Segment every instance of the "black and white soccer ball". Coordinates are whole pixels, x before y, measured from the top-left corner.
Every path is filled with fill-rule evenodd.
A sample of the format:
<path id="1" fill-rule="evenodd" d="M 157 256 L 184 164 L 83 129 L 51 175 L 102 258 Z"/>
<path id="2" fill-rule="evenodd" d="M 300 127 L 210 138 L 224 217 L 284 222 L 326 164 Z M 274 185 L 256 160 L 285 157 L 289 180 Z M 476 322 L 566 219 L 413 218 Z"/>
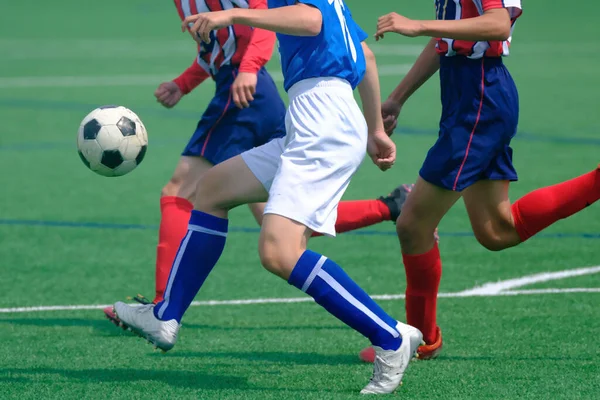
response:
<path id="1" fill-rule="evenodd" d="M 147 130 L 137 115 L 126 107 L 109 105 L 97 108 L 88 114 L 81 123 L 78 132 L 77 145 L 80 158 L 89 169 L 103 176 L 111 177 L 125 175 L 137 167 L 142 161 L 146 153 L 148 143 Z"/>

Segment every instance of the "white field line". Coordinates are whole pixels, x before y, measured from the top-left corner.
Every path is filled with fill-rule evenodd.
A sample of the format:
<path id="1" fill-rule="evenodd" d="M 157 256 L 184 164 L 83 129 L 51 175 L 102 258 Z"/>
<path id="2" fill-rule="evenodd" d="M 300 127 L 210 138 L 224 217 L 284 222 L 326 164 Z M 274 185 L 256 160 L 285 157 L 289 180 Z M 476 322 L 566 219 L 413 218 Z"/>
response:
<path id="1" fill-rule="evenodd" d="M 525 295 L 557 294 L 572 293 L 600 293 L 600 288 L 568 288 L 556 289 L 553 288 L 549 289 L 539 289 L 529 290 L 507 291 L 502 292 L 485 294 L 481 293 L 473 294 L 463 294 L 462 292 L 450 293 L 439 293 L 437 297 L 444 298 L 490 297 Z M 218 306 L 241 305 L 278 304 L 307 303 L 315 301 L 309 297 L 297 298 L 265 298 L 251 299 L 196 301 L 192 302 L 191 306 Z M 94 310 L 112 306 L 112 304 L 97 304 L 93 305 L 67 305 L 0 308 L 0 314 L 7 313 L 21 313 L 55 311 Z M 385 295 L 371 295 L 373 299 L 381 301 L 400 300 L 405 298 L 405 294 L 399 294 Z"/>
<path id="2" fill-rule="evenodd" d="M 600 266 L 594 266 L 569 270 L 534 274 L 520 278 L 485 284 L 475 288 L 459 292 L 439 293 L 440 298 L 494 297 L 503 296 L 553 294 L 576 293 L 600 293 L 600 288 L 559 288 L 520 290 L 510 290 L 527 285 L 591 274 L 600 273 Z M 297 298 L 270 298 L 227 300 L 193 301 L 191 306 L 253 305 L 260 304 L 283 304 L 312 302 L 313 298 L 307 297 Z M 111 305 L 70 305 L 0 308 L 0 313 L 19 313 L 51 311 L 88 310 L 101 309 Z M 387 295 L 373 295 L 374 300 L 386 301 L 404 299 L 405 294 L 397 294 Z"/>
<path id="3" fill-rule="evenodd" d="M 172 80 L 177 74 L 168 75 L 146 74 L 138 75 L 89 76 L 32 76 L 10 77 L 0 77 L 0 89 L 37 88 L 61 88 L 123 86 L 143 86 L 156 85 L 162 82 Z M 387 77 L 396 76 L 400 77 L 406 74 L 413 64 L 388 64 L 379 66 L 379 75 Z M 271 73 L 275 81 L 282 82 L 283 77 L 280 71 L 275 71 Z"/>
<path id="4" fill-rule="evenodd" d="M 468 297 L 480 295 L 487 296 L 529 285 L 539 283 L 579 276 L 600 273 L 600 266 L 593 266 L 591 267 L 587 267 L 555 272 L 547 272 L 530 275 L 519 278 L 506 280 L 497 282 L 492 282 L 467 290 L 458 293 L 456 294 Z"/>

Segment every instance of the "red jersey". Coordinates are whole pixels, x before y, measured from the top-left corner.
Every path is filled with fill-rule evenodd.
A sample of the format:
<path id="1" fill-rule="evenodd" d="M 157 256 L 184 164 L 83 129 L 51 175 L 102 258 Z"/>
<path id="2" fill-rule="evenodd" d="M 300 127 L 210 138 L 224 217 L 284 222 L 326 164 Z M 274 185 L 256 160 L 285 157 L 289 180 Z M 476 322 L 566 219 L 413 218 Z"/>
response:
<path id="1" fill-rule="evenodd" d="M 276 38 L 273 32 L 241 25 L 234 25 L 222 29 L 211 31 L 211 44 L 202 43 L 198 48 L 198 55 L 193 64 L 179 77 L 174 80 L 184 93 L 188 93 L 208 77 L 216 75 L 221 67 L 226 65 L 239 66 L 239 71 L 256 73 L 268 62 L 272 54 Z M 193 14 L 237 8 L 267 9 L 267 0 L 174 0 L 181 21 Z"/>
<path id="2" fill-rule="evenodd" d="M 445 38 L 438 38 L 436 47 L 439 54 L 447 56 L 451 56 L 460 55 L 475 59 L 485 57 L 499 57 L 508 55 L 513 30 L 516 19 L 521 15 L 521 0 L 435 0 L 436 12 L 436 20 L 456 20 L 476 17 L 491 9 L 501 8 L 505 8 L 509 11 L 512 23 L 511 28 L 511 36 L 505 41 L 481 41 L 477 42 L 473 41 L 456 40 Z"/>

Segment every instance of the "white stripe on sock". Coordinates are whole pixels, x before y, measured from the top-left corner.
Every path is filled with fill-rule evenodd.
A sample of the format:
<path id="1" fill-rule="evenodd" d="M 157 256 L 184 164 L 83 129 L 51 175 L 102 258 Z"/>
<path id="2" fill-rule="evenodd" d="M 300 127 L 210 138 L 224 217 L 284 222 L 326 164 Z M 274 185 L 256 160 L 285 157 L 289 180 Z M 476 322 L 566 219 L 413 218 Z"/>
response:
<path id="1" fill-rule="evenodd" d="M 188 230 L 217 236 L 227 237 L 227 233 L 214 230 L 206 228 L 201 226 L 189 224 L 188 226 Z"/>
<path id="2" fill-rule="evenodd" d="M 322 256 L 321 257 L 311 272 L 301 289 L 304 293 L 308 289 L 326 261 L 328 257 Z"/>
<path id="3" fill-rule="evenodd" d="M 395 338 L 400 336 L 397 330 L 387 324 L 358 300 L 342 286 L 330 275 L 325 271 L 321 269 L 317 275 L 322 279 L 332 288 L 346 300 L 355 307 L 361 311 L 389 333 Z"/>
<path id="4" fill-rule="evenodd" d="M 172 267 L 169 278 L 167 286 L 164 293 L 164 301 L 162 305 L 158 311 L 158 317 L 162 318 L 163 315 L 169 304 L 169 300 L 173 282 L 176 275 L 184 253 L 187 247 L 187 245 L 192 234 L 192 230 L 188 230 L 188 232 L 183 240 Z"/>

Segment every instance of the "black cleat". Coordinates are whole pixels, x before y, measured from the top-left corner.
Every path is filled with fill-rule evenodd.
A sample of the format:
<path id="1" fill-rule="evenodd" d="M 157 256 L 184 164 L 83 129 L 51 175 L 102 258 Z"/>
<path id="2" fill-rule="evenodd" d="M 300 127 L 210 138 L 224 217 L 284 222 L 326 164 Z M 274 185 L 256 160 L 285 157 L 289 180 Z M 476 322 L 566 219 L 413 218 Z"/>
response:
<path id="1" fill-rule="evenodd" d="M 379 197 L 378 200 L 382 201 L 388 208 L 390 211 L 391 220 L 395 222 L 400 215 L 402 206 L 404 205 L 409 194 L 412 190 L 415 184 L 403 184 L 394 189 L 390 194 L 384 197 Z"/>

